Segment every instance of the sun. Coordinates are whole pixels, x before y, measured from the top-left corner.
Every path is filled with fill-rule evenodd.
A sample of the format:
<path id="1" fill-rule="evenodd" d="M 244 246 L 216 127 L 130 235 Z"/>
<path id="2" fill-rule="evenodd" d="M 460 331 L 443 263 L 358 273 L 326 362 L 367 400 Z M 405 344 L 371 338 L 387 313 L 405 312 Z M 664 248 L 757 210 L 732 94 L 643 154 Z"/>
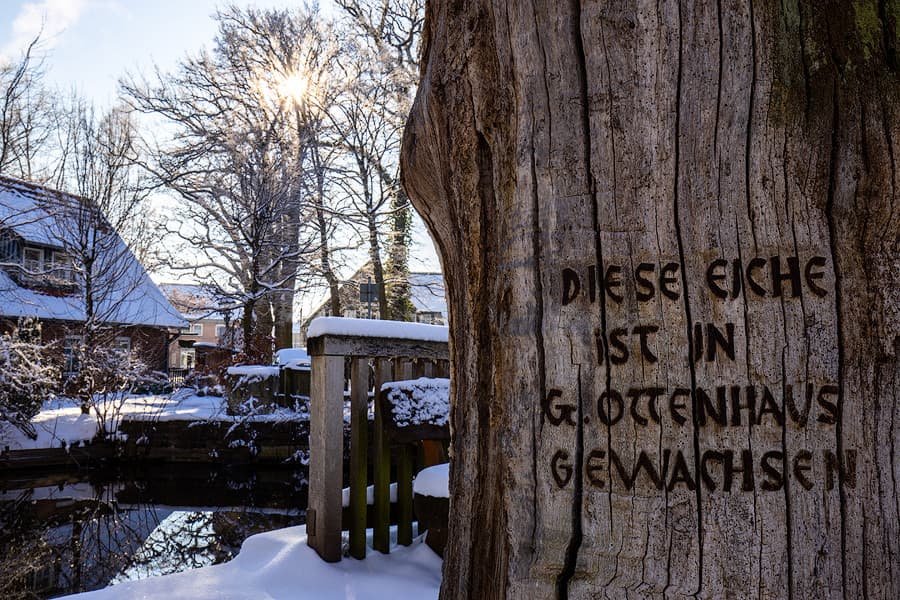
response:
<path id="1" fill-rule="evenodd" d="M 294 72 L 286 75 L 277 83 L 276 88 L 279 97 L 285 100 L 289 100 L 299 105 L 308 101 L 311 90 L 311 83 L 309 78 L 306 74 L 299 72 Z"/>

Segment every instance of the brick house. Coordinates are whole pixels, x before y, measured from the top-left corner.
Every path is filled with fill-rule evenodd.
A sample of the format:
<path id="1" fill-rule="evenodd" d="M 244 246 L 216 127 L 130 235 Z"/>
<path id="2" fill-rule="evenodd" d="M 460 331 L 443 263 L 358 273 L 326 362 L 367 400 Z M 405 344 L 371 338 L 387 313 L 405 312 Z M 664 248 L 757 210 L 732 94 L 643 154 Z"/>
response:
<path id="1" fill-rule="evenodd" d="M 10 331 L 21 318 L 35 318 L 40 322 L 41 338 L 44 343 L 54 342 L 66 372 L 77 370 L 71 349 L 80 342 L 79 333 L 86 317 L 86 297 L 94 303 L 94 314 L 103 327 L 103 343 L 122 349 L 135 350 L 149 368 L 166 370 L 166 349 L 170 341 L 186 323 L 148 276 L 142 265 L 89 199 L 64 193 L 36 184 L 0 176 L 0 330 Z M 98 250 L 92 278 L 95 294 L 88 294 L 83 289 L 85 267 L 73 259 L 76 234 L 71 227 L 74 216 L 90 211 L 98 230 L 86 232 L 95 235 L 92 242 Z"/>
<path id="2" fill-rule="evenodd" d="M 159 287 L 172 305 L 189 324 L 181 331 L 178 339 L 171 342 L 168 349 L 168 362 L 170 369 L 192 369 L 197 363 L 198 349 L 221 348 L 231 348 L 238 332 L 231 326 L 233 320 L 227 311 L 220 310 L 216 301 L 202 286 L 195 284 L 169 283 L 161 283 Z"/>

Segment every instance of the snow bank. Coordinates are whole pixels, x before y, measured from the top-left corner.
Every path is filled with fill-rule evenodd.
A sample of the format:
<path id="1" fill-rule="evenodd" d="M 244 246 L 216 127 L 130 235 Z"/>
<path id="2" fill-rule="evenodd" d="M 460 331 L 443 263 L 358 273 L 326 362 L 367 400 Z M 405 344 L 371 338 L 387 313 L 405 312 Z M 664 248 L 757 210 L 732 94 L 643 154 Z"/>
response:
<path id="1" fill-rule="evenodd" d="M 342 488 L 342 507 L 347 508 L 350 504 L 350 487 Z M 367 505 L 374 505 L 374 485 L 369 485 L 366 489 L 366 498 Z M 390 502 L 397 502 L 397 483 L 395 482 L 390 484 L 389 491 Z"/>
<path id="2" fill-rule="evenodd" d="M 449 462 L 424 469 L 418 473 L 413 483 L 414 493 L 425 496 L 449 498 Z"/>
<path id="3" fill-rule="evenodd" d="M 275 366 L 249 365 L 236 366 L 228 367 L 227 371 L 228 375 L 239 376 L 248 376 L 262 378 L 278 377 L 280 371 L 279 367 Z"/>
<path id="4" fill-rule="evenodd" d="M 387 392 L 395 423 L 400 427 L 425 424 L 430 424 L 442 426 L 447 424 L 449 413 L 449 398 L 450 384 L 449 379 L 441 378 L 418 378 L 420 379 L 387 382 L 382 385 L 381 390 Z"/>
<path id="5" fill-rule="evenodd" d="M 108 588 L 68 597 L 83 600 L 118 600 L 124 598 L 148 600 L 167 600 L 177 598 L 188 598 L 194 600 L 343 600 L 356 598 L 371 600 L 417 600 L 437 598 L 441 580 L 441 559 L 418 538 L 411 547 L 396 547 L 387 555 L 372 551 L 365 560 L 345 559 L 337 563 L 326 563 L 308 546 L 305 525 L 255 535 L 245 541 L 238 556 L 229 562 L 165 576 L 125 582 Z"/>
<path id="6" fill-rule="evenodd" d="M 308 338 L 317 337 L 323 335 L 358 336 L 383 338 L 406 339 L 433 342 L 448 342 L 448 327 L 397 321 L 335 317 L 318 317 L 312 321 L 308 329 Z"/>
<path id="7" fill-rule="evenodd" d="M 127 398 L 120 407 L 110 407 L 106 430 L 117 431 L 120 420 L 179 421 L 273 422 L 308 420 L 309 416 L 307 411 L 298 412 L 282 407 L 273 412 L 255 415 L 235 416 L 228 415 L 226 403 L 223 397 L 176 394 L 153 396 L 136 396 Z M 40 412 L 31 420 L 38 436 L 36 440 L 31 440 L 19 430 L 6 422 L 0 422 L 0 452 L 8 446 L 10 451 L 70 446 L 89 441 L 97 434 L 98 419 L 95 411 L 88 415 L 81 414 L 79 403 L 74 399 L 62 398 L 45 402 Z M 349 408 L 345 406 L 345 420 L 349 420 Z"/>

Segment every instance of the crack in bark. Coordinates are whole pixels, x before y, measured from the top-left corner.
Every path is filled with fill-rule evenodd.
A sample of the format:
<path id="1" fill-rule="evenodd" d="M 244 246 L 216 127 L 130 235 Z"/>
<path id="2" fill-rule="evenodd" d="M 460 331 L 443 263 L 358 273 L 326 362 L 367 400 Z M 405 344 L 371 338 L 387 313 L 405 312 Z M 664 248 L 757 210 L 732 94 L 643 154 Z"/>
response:
<path id="1" fill-rule="evenodd" d="M 542 252 L 538 184 L 535 154 L 535 122 L 534 107 L 532 103 L 531 110 L 531 150 L 530 165 L 532 181 L 532 202 L 533 220 L 532 243 L 534 258 L 535 296 L 537 313 L 536 318 L 535 335 L 537 342 L 539 369 L 539 396 L 542 400 L 546 394 L 546 361 L 543 331 L 544 312 L 543 295 L 543 283 L 541 263 L 543 257 Z M 545 97 L 547 104 L 548 131 L 547 136 L 548 143 L 552 143 L 552 118 L 550 114 L 550 94 L 547 79 L 548 66 L 545 49 L 541 38 L 536 11 L 533 6 L 532 14 L 534 20 L 537 43 L 543 58 L 544 66 L 543 77 Z M 535 450 L 532 459 L 532 464 L 534 487 L 533 494 L 534 520 L 531 539 L 533 543 L 536 538 L 537 524 L 537 496 L 538 480 L 537 451 Z M 541 411 L 540 424 L 540 436 L 543 434 L 544 415 Z M 538 436 L 533 432 L 535 448 L 537 447 Z"/>
<path id="2" fill-rule="evenodd" d="M 697 378 L 694 360 L 694 347 L 686 263 L 679 208 L 680 196 L 679 192 L 680 180 L 680 140 L 682 79 L 684 48 L 684 33 L 681 1 L 678 5 L 678 57 L 676 83 L 674 138 L 674 176 L 673 189 L 674 225 L 678 248 L 683 298 L 684 302 L 688 348 L 688 362 L 691 384 L 693 461 L 695 473 L 700 473 L 699 435 L 699 427 L 697 405 Z M 697 507 L 698 571 L 697 590 L 692 594 L 696 597 L 703 590 L 704 548 L 702 498 L 701 485 L 696 485 L 695 492 Z"/>
<path id="3" fill-rule="evenodd" d="M 581 101 L 581 120 L 584 148 L 583 165 L 592 207 L 592 218 L 595 235 L 595 250 L 598 268 L 603 269 L 601 242 L 598 230 L 598 205 L 596 193 L 596 184 L 592 171 L 591 142 L 586 58 L 581 21 L 581 11 L 580 0 L 570 0 L 570 7 L 573 21 L 571 34 L 575 48 L 575 56 L 579 82 L 579 93 Z M 572 522 L 572 532 L 563 567 L 557 578 L 557 592 L 560 600 L 567 600 L 569 584 L 575 573 L 579 553 L 583 538 L 582 510 L 583 494 L 583 401 L 581 385 L 581 370 L 578 366 L 578 395 L 575 458 L 574 462 Z M 601 319 L 601 328 L 604 335 L 606 331 L 605 314 L 605 293 L 602 289 L 599 296 Z M 609 380 L 609 371 L 607 367 L 607 380 Z"/>
<path id="4" fill-rule="evenodd" d="M 841 461 L 844 455 L 842 426 L 843 422 L 844 376 L 845 363 L 842 314 L 841 274 L 838 261 L 834 209 L 837 181 L 837 170 L 840 122 L 839 107 L 839 80 L 836 72 L 833 84 L 832 117 L 828 181 L 828 187 L 825 212 L 829 233 L 829 244 L 835 280 L 835 324 L 837 332 L 838 372 L 837 417 L 835 425 L 836 449 Z M 839 477 L 838 484 L 840 502 L 841 536 L 842 595 L 846 599 L 847 591 L 846 512 L 846 495 L 843 478 Z"/>

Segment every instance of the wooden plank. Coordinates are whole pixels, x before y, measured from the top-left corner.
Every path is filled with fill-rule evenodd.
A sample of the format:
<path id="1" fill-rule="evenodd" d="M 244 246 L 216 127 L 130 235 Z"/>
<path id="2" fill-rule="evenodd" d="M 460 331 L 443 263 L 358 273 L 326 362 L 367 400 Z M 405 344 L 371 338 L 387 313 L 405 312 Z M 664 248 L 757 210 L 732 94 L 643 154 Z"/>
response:
<path id="1" fill-rule="evenodd" d="M 310 407 L 310 431 L 309 500 L 307 520 L 308 543 L 325 561 L 334 562 L 341 560 L 342 473 L 343 461 L 343 392 L 344 358 L 339 356 L 313 356 Z"/>
<path id="2" fill-rule="evenodd" d="M 366 555 L 366 514 L 367 508 L 366 497 L 367 475 L 368 431 L 368 390 L 369 376 L 368 358 L 356 358 L 351 360 L 351 436 L 350 459 L 350 502 L 349 551 L 351 556 L 358 559 L 364 559 Z"/>
<path id="3" fill-rule="evenodd" d="M 308 339 L 308 350 L 311 356 L 320 355 L 368 356 L 405 357 L 419 357 L 445 360 L 449 358 L 449 350 L 447 342 L 430 342 L 404 339 L 384 338 L 367 338 L 344 336 L 324 335 Z"/>
<path id="4" fill-rule="evenodd" d="M 435 362 L 432 360 L 426 360 L 424 361 L 420 361 L 422 364 L 422 370 L 420 375 L 417 375 L 420 377 L 433 378 L 435 370 Z"/>
<path id="5" fill-rule="evenodd" d="M 402 545 L 410 545 L 412 541 L 413 501 L 413 447 L 409 444 L 405 444 L 400 447 L 397 468 L 398 538 L 398 543 Z"/>
<path id="6" fill-rule="evenodd" d="M 389 442 L 384 429 L 384 416 L 376 404 L 374 430 L 373 458 L 374 474 L 374 506 L 373 545 L 374 549 L 384 553 L 389 553 L 390 547 L 389 523 L 390 519 L 390 449 Z M 386 359 L 381 358 L 376 361 L 375 374 L 375 389 L 379 390 L 383 383 L 390 380 L 390 362 Z"/>
<path id="7" fill-rule="evenodd" d="M 412 361 L 403 358 L 393 360 L 393 380 L 396 381 L 409 380 L 414 378 L 414 366 Z"/>

